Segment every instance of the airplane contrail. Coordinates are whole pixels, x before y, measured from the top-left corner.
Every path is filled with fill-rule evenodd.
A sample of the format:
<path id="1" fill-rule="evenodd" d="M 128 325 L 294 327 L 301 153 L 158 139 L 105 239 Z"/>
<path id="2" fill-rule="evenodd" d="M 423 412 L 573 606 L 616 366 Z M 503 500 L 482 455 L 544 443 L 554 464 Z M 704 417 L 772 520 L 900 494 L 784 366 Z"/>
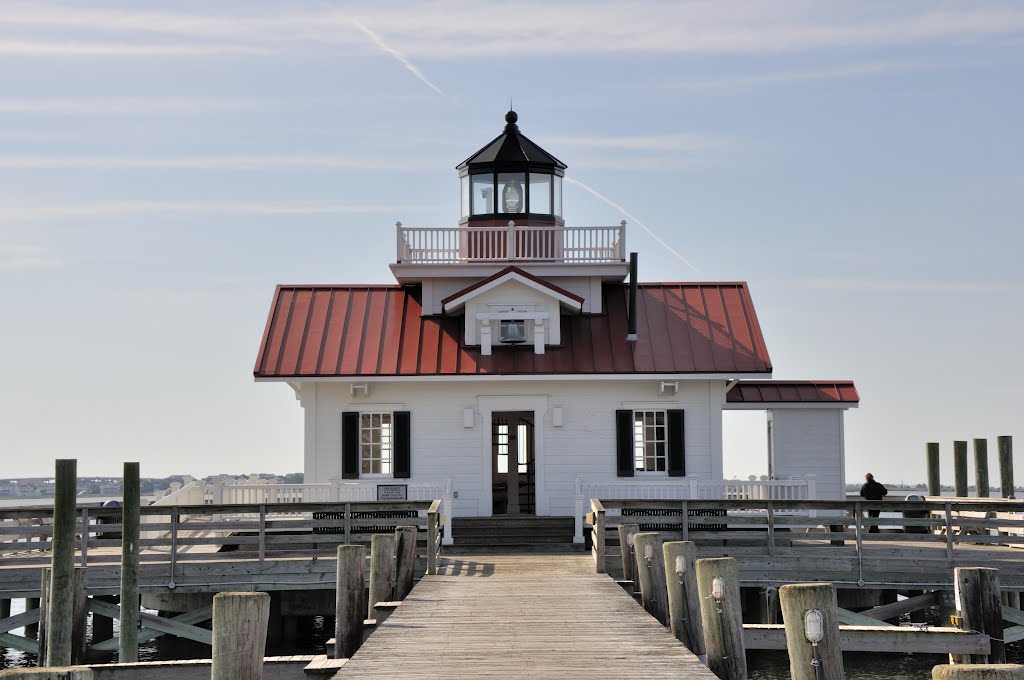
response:
<path id="1" fill-rule="evenodd" d="M 398 61 L 412 74 L 438 94 L 445 97 L 445 94 L 441 89 L 427 78 L 424 73 L 403 54 L 387 44 L 374 32 L 356 18 L 350 19 L 354 25 L 371 39 L 381 50 L 395 58 Z"/>
<path id="2" fill-rule="evenodd" d="M 636 224 L 658 243 L 682 262 L 695 271 L 695 272 L 700 270 L 673 248 L 622 206 L 614 202 L 589 186 L 578 180 L 565 176 L 564 181 L 577 186 L 588 192 L 609 206 L 618 211 Z"/>

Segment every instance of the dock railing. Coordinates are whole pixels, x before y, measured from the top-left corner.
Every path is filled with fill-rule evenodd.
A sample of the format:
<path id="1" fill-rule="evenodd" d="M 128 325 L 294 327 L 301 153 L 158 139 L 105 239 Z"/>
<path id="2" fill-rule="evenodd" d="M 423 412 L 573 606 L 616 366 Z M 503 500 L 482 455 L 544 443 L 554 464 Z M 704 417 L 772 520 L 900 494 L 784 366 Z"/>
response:
<path id="1" fill-rule="evenodd" d="M 393 532 L 396 526 L 416 526 L 422 569 L 437 559 L 446 520 L 441 499 L 419 501 L 320 503 L 279 503 L 204 505 L 153 505 L 140 508 L 144 522 L 139 543 L 139 555 L 146 581 L 140 585 L 144 589 L 199 587 L 198 583 L 181 582 L 180 564 L 186 563 L 236 562 L 252 566 L 242 569 L 210 570 L 209 579 L 237 579 L 242 572 L 259 581 L 264 569 L 273 570 L 270 563 L 297 559 L 329 561 L 334 558 L 338 544 L 369 543 L 374 534 Z M 48 567 L 52 542 L 52 506 L 0 509 L 0 565 L 11 567 Z M 117 567 L 121 559 L 121 508 L 78 507 L 75 530 L 77 543 L 74 559 L 79 566 Z M 90 570 L 89 589 L 118 591 L 118 569 L 101 569 L 95 574 Z M 0 591 L 38 590 L 38 572 L 22 584 L 0 578 Z M 14 570 L 2 570 L 14 579 Z"/>
<path id="2" fill-rule="evenodd" d="M 644 501 L 672 500 L 814 500 L 816 496 L 816 479 L 814 475 L 808 475 L 800 478 L 786 479 L 772 479 L 751 477 L 746 480 L 711 480 L 695 477 L 650 480 L 637 478 L 598 482 L 589 482 L 580 477 L 575 479 L 575 526 L 574 543 L 584 543 L 582 519 L 590 499 L 607 498 Z"/>
<path id="3" fill-rule="evenodd" d="M 607 572 L 610 558 L 620 558 L 617 528 L 622 523 L 639 523 L 642 531 L 665 531 L 678 540 L 692 540 L 714 551 L 730 552 L 725 546 L 742 546 L 743 553 L 771 560 L 784 553 L 787 559 L 806 554 L 821 557 L 821 547 L 852 561 L 855 583 L 883 562 L 875 558 L 919 548 L 928 549 L 927 560 L 943 563 L 946 569 L 957 566 L 961 553 L 968 550 L 975 561 L 982 558 L 977 552 L 982 547 L 1007 546 L 1024 549 L 1024 502 L 1007 500 L 933 499 L 918 501 L 730 500 L 648 500 L 597 498 L 590 500 L 590 509 L 581 521 L 591 529 L 593 558 L 597 572 Z M 879 512 L 879 517 L 867 516 L 869 510 Z M 865 554 L 872 558 L 871 564 L 865 565 Z M 1024 588 L 1024 570 L 1019 577 Z"/>

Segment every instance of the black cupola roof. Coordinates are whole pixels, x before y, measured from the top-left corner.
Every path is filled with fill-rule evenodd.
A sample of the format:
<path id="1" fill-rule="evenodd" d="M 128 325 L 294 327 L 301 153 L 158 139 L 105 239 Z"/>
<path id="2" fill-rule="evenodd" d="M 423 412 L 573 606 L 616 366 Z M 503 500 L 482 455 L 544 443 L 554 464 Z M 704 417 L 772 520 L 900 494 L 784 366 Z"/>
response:
<path id="1" fill-rule="evenodd" d="M 478 171 L 489 171 L 508 172 L 532 170 L 540 170 L 563 177 L 566 165 L 533 142 L 521 133 L 517 124 L 518 116 L 514 111 L 509 111 L 505 117 L 506 123 L 504 132 L 456 167 L 460 175 Z"/>

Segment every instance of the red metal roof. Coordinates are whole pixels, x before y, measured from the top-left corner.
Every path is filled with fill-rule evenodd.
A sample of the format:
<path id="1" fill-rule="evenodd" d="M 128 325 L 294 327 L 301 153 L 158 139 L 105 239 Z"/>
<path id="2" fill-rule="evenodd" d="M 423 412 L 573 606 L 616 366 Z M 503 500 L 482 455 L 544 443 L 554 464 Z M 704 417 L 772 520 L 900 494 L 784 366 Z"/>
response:
<path id="1" fill-rule="evenodd" d="M 853 381 L 769 381 L 743 380 L 735 385 L 727 394 L 727 402 L 755 404 L 766 403 L 858 403 L 860 399 Z"/>
<path id="2" fill-rule="evenodd" d="M 495 347 L 491 356 L 482 356 L 479 347 L 464 345 L 464 319 L 460 316 L 421 316 L 421 287 L 377 286 L 279 286 L 276 291 L 254 370 L 256 378 L 495 375 L 693 373 L 771 373 L 771 364 L 746 283 L 668 283 L 638 285 L 638 342 L 627 342 L 627 284 L 606 284 L 603 289 L 603 315 L 561 315 L 561 346 L 548 346 L 542 355 L 534 354 L 532 346 Z"/>

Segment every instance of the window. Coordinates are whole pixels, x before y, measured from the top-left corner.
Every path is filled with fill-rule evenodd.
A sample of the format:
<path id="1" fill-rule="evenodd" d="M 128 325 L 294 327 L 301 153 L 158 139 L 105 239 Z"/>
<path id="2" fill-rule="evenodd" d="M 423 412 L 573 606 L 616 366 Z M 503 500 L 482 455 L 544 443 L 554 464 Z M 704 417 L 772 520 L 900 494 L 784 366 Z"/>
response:
<path id="1" fill-rule="evenodd" d="M 389 413 L 361 413 L 360 418 L 360 457 L 362 474 L 378 474 L 389 475 L 393 473 L 394 443 L 393 414 Z"/>
<path id="2" fill-rule="evenodd" d="M 477 215 L 494 214 L 494 178 L 493 174 L 476 174 L 470 176 L 471 186 L 471 215 Z"/>
<path id="3" fill-rule="evenodd" d="M 529 212 L 540 214 L 552 214 L 551 198 L 552 188 L 552 176 L 547 174 L 537 173 L 531 172 L 529 178 Z"/>
<path id="4" fill-rule="evenodd" d="M 667 472 L 667 441 L 666 412 L 662 410 L 633 411 L 633 446 L 635 471 L 640 472 Z"/>
<path id="5" fill-rule="evenodd" d="M 509 424 L 500 422 L 496 427 L 497 465 L 497 472 L 505 475 L 508 471 L 510 449 L 510 439 Z M 528 428 L 525 423 L 521 423 L 517 426 L 516 449 L 516 454 L 518 461 L 517 472 L 521 474 L 529 474 L 529 465 L 527 459 L 527 444 L 529 436 Z"/>

